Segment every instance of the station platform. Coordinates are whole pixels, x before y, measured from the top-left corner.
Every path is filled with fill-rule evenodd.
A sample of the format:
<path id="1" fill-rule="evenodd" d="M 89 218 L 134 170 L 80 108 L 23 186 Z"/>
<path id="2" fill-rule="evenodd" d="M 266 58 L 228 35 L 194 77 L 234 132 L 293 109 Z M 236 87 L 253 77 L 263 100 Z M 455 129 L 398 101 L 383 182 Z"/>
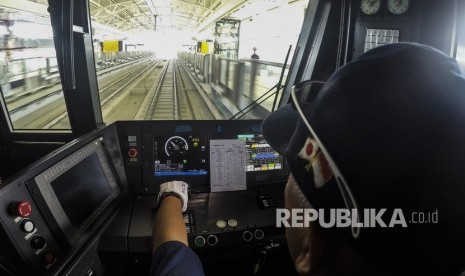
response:
<path id="1" fill-rule="evenodd" d="M 223 111 L 234 119 L 238 119 L 244 116 L 251 119 L 265 118 L 272 110 L 277 108 L 286 79 L 289 67 L 281 63 L 270 62 L 252 59 L 228 59 L 214 55 L 182 52 L 178 54 L 178 60 L 181 60 L 189 70 L 191 77 L 195 79 L 198 89 L 202 89 L 207 96 Z"/>

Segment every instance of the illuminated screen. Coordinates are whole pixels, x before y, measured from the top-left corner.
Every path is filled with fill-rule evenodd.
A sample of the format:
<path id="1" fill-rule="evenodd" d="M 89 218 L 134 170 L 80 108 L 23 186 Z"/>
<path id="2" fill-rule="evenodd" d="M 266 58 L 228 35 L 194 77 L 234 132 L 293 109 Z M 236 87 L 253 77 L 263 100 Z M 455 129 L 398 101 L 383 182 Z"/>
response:
<path id="1" fill-rule="evenodd" d="M 246 145 L 247 162 L 246 169 L 247 172 L 260 171 L 279 170 L 283 168 L 283 159 L 281 155 L 272 148 L 261 134 L 238 134 L 238 139 L 245 141 Z"/>
<path id="2" fill-rule="evenodd" d="M 208 174 L 207 150 L 205 140 L 193 135 L 185 135 L 187 136 L 154 137 L 154 172 L 155 176 L 204 176 Z"/>
<path id="3" fill-rule="evenodd" d="M 106 177 L 102 169 L 96 153 L 93 153 L 84 159 L 51 182 L 51 185 L 60 203 L 70 222 L 74 227 L 78 228 L 89 216 L 112 192 Z"/>

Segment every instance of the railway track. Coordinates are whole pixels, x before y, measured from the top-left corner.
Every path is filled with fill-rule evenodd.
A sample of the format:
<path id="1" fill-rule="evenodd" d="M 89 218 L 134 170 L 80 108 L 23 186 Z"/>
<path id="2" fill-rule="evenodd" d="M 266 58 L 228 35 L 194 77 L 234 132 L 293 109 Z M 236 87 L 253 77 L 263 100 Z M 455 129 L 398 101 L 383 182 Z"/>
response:
<path id="1" fill-rule="evenodd" d="M 41 89 L 27 97 L 20 97 L 16 99 L 12 99 L 10 100 L 6 99 L 6 103 L 9 109 L 9 115 L 13 115 L 28 107 L 30 105 L 34 105 L 39 104 L 51 97 L 62 94 L 61 83 L 53 85 Z"/>
<path id="2" fill-rule="evenodd" d="M 181 64 L 175 59 L 170 60 L 162 74 L 158 85 L 153 95 L 150 99 L 149 107 L 142 112 L 145 114 L 144 119 L 161 120 L 184 120 L 215 119 L 215 117 L 195 86 L 187 76 L 187 73 Z"/>
<path id="3" fill-rule="evenodd" d="M 48 101 L 50 97 L 53 97 L 57 95 L 62 94 L 62 88 L 61 83 L 56 83 L 43 86 L 34 90 L 25 92 L 13 97 L 5 97 L 5 102 L 9 110 L 9 114 L 13 116 L 22 110 L 27 109 L 31 105 L 38 105 L 45 101 Z M 101 88 L 103 81 L 103 87 L 109 84 L 104 82 L 106 80 L 100 81 L 105 78 L 104 75 L 108 73 L 108 68 L 97 72 L 98 81 Z M 143 59 L 137 60 L 130 62 L 126 65 L 120 65 L 120 68 L 131 65 L 137 62 L 143 62 L 152 59 L 149 57 L 144 57 Z M 118 69 L 122 72 L 114 72 L 114 75 L 125 75 L 124 70 Z M 138 69 L 130 69 L 133 71 Z"/>
<path id="4" fill-rule="evenodd" d="M 193 113 L 193 119 L 207 120 L 224 119 L 219 113 L 216 107 L 207 97 L 200 92 L 187 70 L 182 62 L 176 61 L 177 65 L 178 75 L 181 76 L 180 81 L 178 84 L 178 90 L 182 91 L 185 96 L 190 107 Z"/>
<path id="5" fill-rule="evenodd" d="M 193 115 L 192 109 L 189 105 L 186 97 L 184 93 L 178 89 L 178 84 L 176 84 L 182 80 L 178 79 L 182 77 L 176 73 L 176 60 L 169 60 L 168 64 L 166 65 L 155 93 L 153 97 L 149 108 L 145 116 L 146 119 L 161 120 L 167 120 L 196 119 Z"/>
<path id="6" fill-rule="evenodd" d="M 117 120 L 145 119 L 150 120 L 185 120 L 218 119 L 218 111 L 212 111 L 216 107 L 198 91 L 192 79 L 182 63 L 174 59 L 167 61 L 148 59 L 130 68 L 118 70 L 112 74 L 99 79 L 99 92 L 104 120 L 107 123 Z M 27 104 L 22 104 L 16 108 L 14 113 L 10 113 L 16 129 L 69 129 L 70 127 L 63 96 L 60 91 L 51 93 L 49 90 L 33 98 L 28 98 L 32 101 Z"/>
<path id="7" fill-rule="evenodd" d="M 137 82 L 137 80 L 141 79 L 146 72 L 156 67 L 161 61 L 160 59 L 154 61 L 150 60 L 146 61 L 134 68 L 123 76 L 115 81 L 109 82 L 106 86 L 101 88 L 99 92 L 103 116 L 105 121 L 105 116 L 112 107 L 113 101 L 117 100 L 118 97 L 123 97 L 126 92 L 130 91 L 130 86 Z M 52 120 L 42 127 L 42 129 L 51 129 L 62 128 L 67 125 L 68 119 L 66 111 L 64 112 Z"/>
<path id="8" fill-rule="evenodd" d="M 130 71 L 125 74 L 119 78 L 115 81 L 109 82 L 103 87 L 99 91 L 100 96 L 102 100 L 101 101 L 102 105 L 111 100 L 114 96 L 120 92 L 125 88 L 132 82 L 136 80 L 154 65 L 160 62 L 160 60 L 156 60 L 154 61 L 148 61 L 138 65 Z"/>

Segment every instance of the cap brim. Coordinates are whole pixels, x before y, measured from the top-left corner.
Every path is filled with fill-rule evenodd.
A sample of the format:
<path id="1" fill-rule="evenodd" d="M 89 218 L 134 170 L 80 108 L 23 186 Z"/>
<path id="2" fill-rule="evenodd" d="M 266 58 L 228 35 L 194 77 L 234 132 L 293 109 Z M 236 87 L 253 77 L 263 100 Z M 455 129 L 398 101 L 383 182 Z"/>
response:
<path id="1" fill-rule="evenodd" d="M 292 136 L 296 128 L 297 122 L 299 118 L 298 112 L 292 108 L 291 103 L 278 109 L 272 113 L 263 121 L 262 126 L 262 132 L 266 140 L 272 148 L 282 155 L 285 155 L 288 146 Z"/>

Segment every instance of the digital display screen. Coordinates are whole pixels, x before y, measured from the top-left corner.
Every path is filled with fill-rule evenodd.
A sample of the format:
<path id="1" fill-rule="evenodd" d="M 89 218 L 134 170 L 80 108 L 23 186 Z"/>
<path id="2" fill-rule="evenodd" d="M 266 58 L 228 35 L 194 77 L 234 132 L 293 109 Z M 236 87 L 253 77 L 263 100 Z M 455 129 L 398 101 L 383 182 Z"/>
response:
<path id="1" fill-rule="evenodd" d="M 202 120 L 198 121 L 156 121 L 156 127 L 146 129 L 146 133 L 143 133 L 144 155 L 141 161 L 143 167 L 142 171 L 144 190 L 140 190 L 141 194 L 147 191 L 158 193 L 160 184 L 173 180 L 186 181 L 192 193 L 201 193 L 219 191 L 217 187 L 226 182 L 231 175 L 236 176 L 245 174 L 246 189 L 252 189 L 266 185 L 270 186 L 280 185 L 288 179 L 289 170 L 284 157 L 273 150 L 262 134 L 261 128 L 262 120 Z M 243 163 L 237 168 L 230 165 L 239 159 Z M 237 155 L 230 155 L 233 151 Z M 219 158 L 222 153 L 223 158 Z"/>
<path id="2" fill-rule="evenodd" d="M 197 136 L 187 135 L 186 136 L 154 137 L 153 147 L 154 155 L 154 176 L 203 176 L 208 175 L 208 170 L 209 166 L 207 160 L 207 156 L 208 152 L 206 146 L 205 140 Z"/>
<path id="3" fill-rule="evenodd" d="M 93 153 L 84 159 L 55 179 L 50 184 L 70 222 L 74 227 L 78 228 L 100 205 L 112 192 L 107 179 L 103 171 L 96 153 Z"/>
<path id="4" fill-rule="evenodd" d="M 114 176 L 104 152 L 100 139 L 97 139 L 92 142 L 79 149 L 53 165 L 38 175 L 28 184 L 31 191 L 35 190 L 35 185 L 41 193 L 33 193 L 39 202 L 43 201 L 45 205 L 40 207 L 52 225 L 56 223 L 58 229 L 54 230 L 58 236 L 63 236 L 62 247 L 72 246 L 78 239 L 95 221 L 99 219 L 100 215 L 117 196 L 119 192 L 117 181 Z"/>
<path id="5" fill-rule="evenodd" d="M 262 134 L 240 134 L 237 139 L 245 141 L 246 153 L 246 171 L 249 172 L 256 171 L 260 171 L 279 170 L 283 168 L 283 157 L 271 147 L 265 139 Z"/>

